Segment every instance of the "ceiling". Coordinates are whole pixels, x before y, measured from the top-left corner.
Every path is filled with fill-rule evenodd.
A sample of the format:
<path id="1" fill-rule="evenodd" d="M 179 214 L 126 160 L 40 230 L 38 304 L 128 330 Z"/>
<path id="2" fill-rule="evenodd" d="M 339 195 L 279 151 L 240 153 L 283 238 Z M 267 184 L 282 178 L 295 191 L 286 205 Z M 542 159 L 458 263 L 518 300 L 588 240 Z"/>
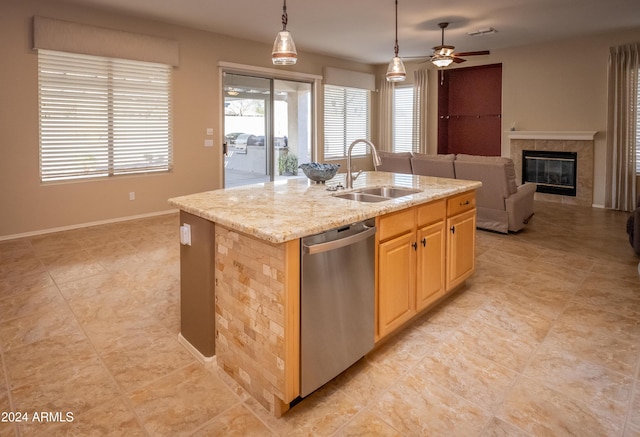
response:
<path id="1" fill-rule="evenodd" d="M 440 44 L 441 35 L 438 22 L 451 22 L 445 33 L 445 44 L 456 46 L 456 51 L 495 50 L 619 30 L 640 28 L 640 5 L 636 0 L 398 0 L 398 37 L 401 57 L 430 55 L 432 47 Z M 306 51 L 329 55 L 355 61 L 375 64 L 388 62 L 393 55 L 395 25 L 394 16 L 395 0 L 288 0 L 288 28 L 294 37 L 300 60 Z M 271 45 L 281 27 L 282 0 L 67 0 L 67 3 L 83 4 L 110 11 L 148 18 L 261 42 Z M 494 27 L 497 33 L 472 38 L 467 32 Z"/>

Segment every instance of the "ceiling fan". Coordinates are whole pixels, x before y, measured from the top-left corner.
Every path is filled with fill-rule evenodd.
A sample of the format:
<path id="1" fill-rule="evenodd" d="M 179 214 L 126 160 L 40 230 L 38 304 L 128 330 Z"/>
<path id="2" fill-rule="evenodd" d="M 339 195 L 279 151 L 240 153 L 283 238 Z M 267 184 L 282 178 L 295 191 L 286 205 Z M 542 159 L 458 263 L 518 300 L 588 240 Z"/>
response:
<path id="1" fill-rule="evenodd" d="M 455 53 L 455 47 L 453 46 L 444 44 L 444 30 L 448 27 L 449 23 L 447 22 L 442 22 L 437 25 L 440 27 L 442 34 L 441 45 L 433 47 L 433 54 L 427 59 L 439 67 L 446 67 L 452 63 L 461 63 L 467 61 L 463 57 L 483 55 L 491 54 L 489 50 Z M 425 56 L 420 56 L 421 58 Z"/>

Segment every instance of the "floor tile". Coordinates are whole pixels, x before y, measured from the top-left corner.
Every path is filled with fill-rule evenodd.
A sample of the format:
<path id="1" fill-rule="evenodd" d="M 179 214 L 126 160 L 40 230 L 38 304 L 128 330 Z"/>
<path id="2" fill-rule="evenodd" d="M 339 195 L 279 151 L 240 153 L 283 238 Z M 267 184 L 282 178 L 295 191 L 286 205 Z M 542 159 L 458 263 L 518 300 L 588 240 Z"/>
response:
<path id="1" fill-rule="evenodd" d="M 536 202 L 536 217 L 521 233 L 505 235 L 477 230 L 477 270 L 464 287 L 331 382 L 276 419 L 219 368 L 197 362 L 178 342 L 180 275 L 177 213 L 173 214 L 0 242 L 0 409 L 15 408 L 74 412 L 74 423 L 20 425 L 21 435 L 222 435 L 407 436 L 442 435 L 530 437 L 571 435 L 640 437 L 640 330 L 638 262 L 624 237 L 625 213 Z M 17 427 L 0 423 L 0 436 L 16 435 Z"/>
<path id="2" fill-rule="evenodd" d="M 233 437 L 262 436 L 266 437 L 271 436 L 276 437 L 276 434 L 270 430 L 254 415 L 241 404 L 237 404 L 217 416 L 211 421 L 194 433 L 192 437 Z"/>
<path id="3" fill-rule="evenodd" d="M 53 305 L 50 312 L 32 314 L 0 323 L 0 341 L 5 351 L 41 340 L 52 336 L 63 335 L 73 336 L 80 331 L 80 327 L 71 311 L 65 306 L 57 306 Z"/>
<path id="4" fill-rule="evenodd" d="M 490 415 L 479 407 L 457 396 L 451 392 L 423 377 L 419 371 L 414 371 L 404 377 L 371 406 L 369 410 L 401 433 L 408 435 L 434 435 L 463 436 L 478 435 L 488 422 Z"/>
<path id="5" fill-rule="evenodd" d="M 100 355 L 108 369 L 115 379 L 125 392 L 132 390 L 161 377 L 166 375 L 195 361 L 194 357 L 188 353 L 184 347 L 178 343 L 177 336 L 171 336 L 165 328 L 161 329 L 149 326 L 144 332 L 134 332 L 128 336 L 122 337 L 110 345 L 99 350 Z"/>
<path id="6" fill-rule="evenodd" d="M 476 319 L 471 319 L 459 328 L 448 341 L 453 347 L 460 351 L 460 354 L 472 353 L 486 358 L 516 372 L 521 372 L 540 343 L 527 336 L 518 335 L 517 333 L 493 326 Z"/>
<path id="7" fill-rule="evenodd" d="M 310 395 L 292 408 L 282 417 L 278 419 L 274 417 L 255 400 L 249 399 L 246 404 L 266 425 L 278 435 L 285 436 L 328 436 L 336 432 L 364 408 L 333 385 L 326 385 Z"/>
<path id="8" fill-rule="evenodd" d="M 513 425 L 505 422 L 498 418 L 494 417 L 480 435 L 480 437 L 532 437 L 532 435 L 527 433 L 524 431 L 519 429 Z"/>
<path id="9" fill-rule="evenodd" d="M 502 408 L 496 414 L 499 418 L 535 436 L 591 436 L 595 437 L 619 435 L 622 431 L 621 424 L 617 422 L 612 422 L 594 412 L 589 403 L 571 398 L 536 381 L 522 377 L 516 384 L 508 396 Z"/>
<path id="10" fill-rule="evenodd" d="M 70 436 L 97 437 L 101 436 L 126 437 L 131 437 L 146 436 L 147 434 L 134 415 L 131 409 L 127 406 L 125 401 L 121 398 L 117 398 L 78 415 L 74 415 L 73 421 L 48 427 L 43 435 L 50 436 Z"/>
<path id="11" fill-rule="evenodd" d="M 402 437 L 403 435 L 386 423 L 366 410 L 364 410 L 356 415 L 353 419 L 341 428 L 333 435 L 337 437 L 364 436 L 387 437 Z"/>
<path id="12" fill-rule="evenodd" d="M 412 372 L 425 379 L 426 385 L 431 381 L 440 385 L 448 390 L 488 411 L 494 411 L 502 402 L 518 373 L 481 356 L 468 351 L 463 352 L 456 347 L 456 342 L 447 341 L 428 356 L 424 357 Z"/>
<path id="13" fill-rule="evenodd" d="M 135 411 L 151 434 L 165 436 L 177 436 L 188 435 L 235 404 L 239 403 L 239 399 L 213 374 L 205 369 L 199 364 L 191 364 L 130 393 L 127 395 Z"/>
<path id="14" fill-rule="evenodd" d="M 522 375 L 546 385 L 576 400 L 589 404 L 592 412 L 614 423 L 620 423 L 624 422 L 631 395 L 631 389 L 633 385 L 633 379 L 629 377 L 573 355 L 564 350 L 557 348 L 557 343 L 544 343 L 536 353 L 534 358 Z"/>

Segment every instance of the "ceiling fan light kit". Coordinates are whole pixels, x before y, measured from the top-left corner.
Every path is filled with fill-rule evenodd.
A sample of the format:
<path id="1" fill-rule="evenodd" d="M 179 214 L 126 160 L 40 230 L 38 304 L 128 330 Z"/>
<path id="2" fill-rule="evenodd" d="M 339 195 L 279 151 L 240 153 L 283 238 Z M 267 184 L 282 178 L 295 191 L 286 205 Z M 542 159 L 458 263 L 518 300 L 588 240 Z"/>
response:
<path id="1" fill-rule="evenodd" d="M 283 24 L 282 30 L 277 33 L 272 52 L 272 61 L 274 65 L 294 65 L 297 61 L 297 51 L 291 34 L 287 29 L 288 17 L 286 9 L 286 0 L 284 0 L 283 3 L 282 26 Z"/>
<path id="2" fill-rule="evenodd" d="M 387 71 L 386 76 L 386 80 L 390 82 L 398 82 L 406 80 L 406 70 L 403 62 L 398 55 L 399 50 L 398 39 L 398 0 L 395 0 L 395 40 L 394 51 L 395 55 L 390 62 Z"/>
<path id="3" fill-rule="evenodd" d="M 433 64 L 440 68 L 444 68 L 448 66 L 455 61 L 454 60 L 451 56 L 446 56 L 437 54 L 432 56 L 431 61 Z"/>

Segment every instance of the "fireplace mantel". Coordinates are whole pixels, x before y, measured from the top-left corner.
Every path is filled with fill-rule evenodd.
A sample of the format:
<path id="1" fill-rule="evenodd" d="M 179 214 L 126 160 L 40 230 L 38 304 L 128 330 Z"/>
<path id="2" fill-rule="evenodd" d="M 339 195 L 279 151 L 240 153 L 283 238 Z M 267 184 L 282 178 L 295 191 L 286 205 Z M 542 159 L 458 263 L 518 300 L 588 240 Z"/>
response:
<path id="1" fill-rule="evenodd" d="M 510 139 L 522 139 L 545 140 L 555 140 L 564 141 L 568 140 L 589 141 L 593 141 L 597 131 L 507 131 L 506 133 Z"/>

